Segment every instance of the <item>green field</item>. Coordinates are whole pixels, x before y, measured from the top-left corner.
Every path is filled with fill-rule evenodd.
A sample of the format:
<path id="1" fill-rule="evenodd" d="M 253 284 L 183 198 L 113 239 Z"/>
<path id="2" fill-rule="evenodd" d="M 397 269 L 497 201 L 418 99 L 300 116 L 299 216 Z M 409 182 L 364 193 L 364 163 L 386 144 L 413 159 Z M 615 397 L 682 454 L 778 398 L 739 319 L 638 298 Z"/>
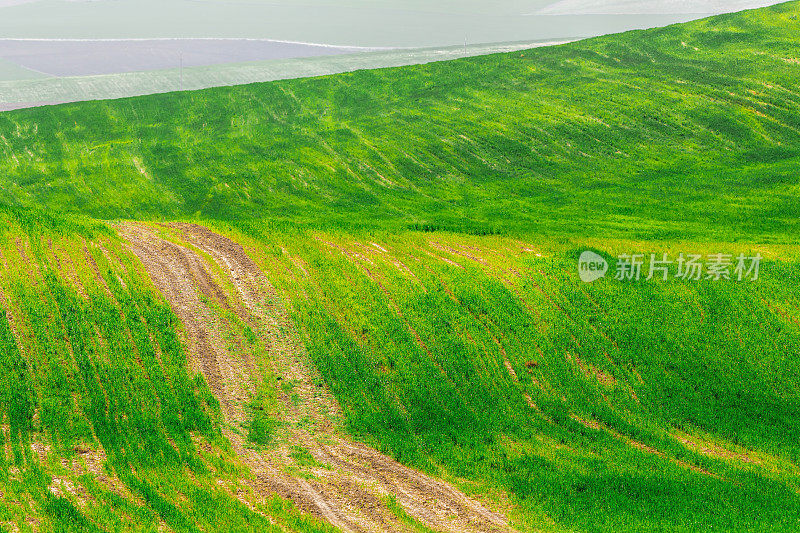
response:
<path id="1" fill-rule="evenodd" d="M 74 232 L 22 229 L 4 215 L 0 237 L 0 342 L 3 368 L 0 397 L 3 445 L 0 521 L 4 530 L 43 531 L 158 531 L 163 525 L 174 531 L 214 531 L 220 519 L 230 531 L 328 530 L 279 498 L 253 503 L 230 495 L 240 489 L 245 470 L 219 432 L 219 405 L 200 376 L 190 375 L 176 317 L 142 272 L 137 260 L 108 229 L 97 228 Z"/>
<path id="2" fill-rule="evenodd" d="M 800 2 L 775 7 L 551 47 L 390 69 L 0 113 L 0 310 L 2 453 L 0 525 L 10 531 L 328 531 L 333 529 L 289 496 L 260 497 L 247 483 L 252 469 L 238 451 L 217 384 L 193 364 L 192 330 L 175 298 L 151 281 L 153 271 L 127 243 L 132 220 L 146 221 L 147 233 L 197 252 L 220 291 L 198 286 L 202 308 L 232 354 L 246 351 L 263 377 L 246 406 L 249 449 L 277 457 L 292 412 L 280 400 L 305 401 L 266 340 L 274 333 L 294 338 L 340 406 L 343 432 L 419 471 L 441 478 L 506 516 L 518 531 L 796 531 L 800 529 L 800 210 L 800 55 L 796 46 Z M 578 255 L 589 248 L 612 262 L 622 253 L 762 255 L 758 281 L 602 280 L 586 285 L 577 278 Z M 275 292 L 264 307 L 284 309 L 292 325 L 249 322 L 238 312 L 240 276 L 199 245 L 178 221 L 196 222 L 240 244 Z M 287 474 L 318 484 L 335 465 L 294 444 Z M 435 530 L 393 493 L 375 503 L 405 531 Z M 321 431 L 321 421 L 302 419 L 297 430 Z"/>
<path id="3" fill-rule="evenodd" d="M 78 212 L 101 219 L 154 217 L 255 218 L 327 225 L 352 223 L 401 229 L 415 223 L 446 227 L 467 225 L 520 231 L 586 233 L 592 230 L 645 237 L 789 240 L 797 233 L 796 201 L 797 119 L 796 5 L 791 4 L 646 32 L 634 32 L 551 48 L 395 69 L 361 71 L 343 75 L 6 113 L 0 116 L 3 152 L 0 174 L 4 202 Z"/>

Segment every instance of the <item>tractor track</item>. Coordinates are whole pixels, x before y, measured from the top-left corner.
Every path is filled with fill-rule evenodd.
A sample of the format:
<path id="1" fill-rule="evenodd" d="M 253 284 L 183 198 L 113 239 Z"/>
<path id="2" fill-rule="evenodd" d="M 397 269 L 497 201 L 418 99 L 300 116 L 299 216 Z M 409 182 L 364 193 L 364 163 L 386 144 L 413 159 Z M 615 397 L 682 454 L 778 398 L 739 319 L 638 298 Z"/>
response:
<path id="1" fill-rule="evenodd" d="M 512 531 L 505 518 L 446 483 L 399 464 L 395 460 L 353 440 L 339 431 L 341 412 L 337 402 L 324 386 L 293 331 L 291 321 L 270 283 L 240 245 L 196 224 L 170 224 L 164 228 L 180 238 L 167 240 L 159 235 L 159 227 L 127 222 L 116 227 L 183 324 L 193 367 L 202 373 L 221 406 L 225 421 L 223 433 L 254 476 L 248 482 L 255 493 L 264 498 L 276 493 L 295 502 L 297 506 L 347 532 L 378 532 L 415 531 L 387 508 L 383 500 L 391 494 L 411 518 L 434 531 L 468 533 Z M 246 437 L 247 414 L 245 408 L 260 383 L 256 363 L 241 352 L 227 349 L 223 340 L 225 331 L 207 305 L 210 301 L 231 312 L 257 332 L 268 349 L 274 373 L 292 385 L 293 398 L 285 391 L 280 392 L 279 401 L 283 428 L 275 446 L 266 451 L 251 446 Z M 298 475 L 290 454 L 293 446 L 303 446 L 318 464 L 308 469 L 312 475 Z"/>

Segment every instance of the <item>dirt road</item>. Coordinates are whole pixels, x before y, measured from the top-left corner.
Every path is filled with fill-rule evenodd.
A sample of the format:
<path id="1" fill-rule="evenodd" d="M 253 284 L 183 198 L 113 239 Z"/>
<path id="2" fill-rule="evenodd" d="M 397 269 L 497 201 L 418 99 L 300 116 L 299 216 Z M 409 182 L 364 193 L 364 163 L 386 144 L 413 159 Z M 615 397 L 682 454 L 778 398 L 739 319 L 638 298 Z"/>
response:
<path id="1" fill-rule="evenodd" d="M 419 531 L 420 525 L 436 531 L 472 532 L 511 531 L 505 518 L 467 496 L 449 484 L 399 464 L 395 460 L 348 438 L 339 430 L 342 414 L 333 396 L 325 387 L 310 362 L 275 291 L 241 246 L 199 225 L 177 224 L 162 228 L 171 235 L 167 241 L 155 227 L 130 223 L 118 228 L 184 325 L 193 365 L 203 374 L 221 405 L 226 422 L 223 432 L 252 473 L 251 488 L 265 497 L 275 492 L 294 501 L 301 508 L 348 532 Z M 248 414 L 245 406 L 252 400 L 265 374 L 264 363 L 230 340 L 233 334 L 226 321 L 219 319 L 219 308 L 234 315 L 256 333 L 268 348 L 270 371 L 283 382 L 278 398 L 281 426 L 268 450 L 251 446 L 247 439 Z M 386 503 L 391 495 L 413 520 L 400 518 Z M 298 449 L 309 452 L 313 459 L 298 460 Z"/>

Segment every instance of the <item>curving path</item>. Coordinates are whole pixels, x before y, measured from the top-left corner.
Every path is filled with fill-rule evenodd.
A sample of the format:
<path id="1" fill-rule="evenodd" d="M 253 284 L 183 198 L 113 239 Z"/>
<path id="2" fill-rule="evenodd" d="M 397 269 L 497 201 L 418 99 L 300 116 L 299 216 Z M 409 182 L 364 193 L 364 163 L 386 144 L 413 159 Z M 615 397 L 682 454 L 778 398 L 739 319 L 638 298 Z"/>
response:
<path id="1" fill-rule="evenodd" d="M 348 438 L 336 429 L 341 418 L 340 409 L 330 392 L 316 384 L 321 382 L 302 345 L 294 339 L 291 322 L 269 282 L 240 245 L 201 226 L 190 224 L 172 224 L 164 228 L 178 236 L 166 241 L 155 227 L 130 222 L 117 227 L 184 325 L 192 363 L 203 374 L 220 403 L 226 422 L 222 430 L 253 475 L 249 485 L 260 495 L 267 496 L 275 492 L 294 501 L 301 508 L 348 532 L 419 531 L 420 525 L 436 531 L 473 532 L 512 531 L 504 517 L 473 500 L 449 484 L 402 465 L 391 458 Z M 282 423 L 275 446 L 267 451 L 250 446 L 246 438 L 247 413 L 244 407 L 256 392 L 264 369 L 246 350 L 230 349 L 230 333 L 211 307 L 221 308 L 234 314 L 260 336 L 269 351 L 271 371 L 293 386 L 280 392 L 279 401 Z M 294 445 L 308 449 L 315 462 L 301 474 L 291 454 Z M 385 504 L 387 495 L 392 495 L 414 521 L 400 519 Z"/>

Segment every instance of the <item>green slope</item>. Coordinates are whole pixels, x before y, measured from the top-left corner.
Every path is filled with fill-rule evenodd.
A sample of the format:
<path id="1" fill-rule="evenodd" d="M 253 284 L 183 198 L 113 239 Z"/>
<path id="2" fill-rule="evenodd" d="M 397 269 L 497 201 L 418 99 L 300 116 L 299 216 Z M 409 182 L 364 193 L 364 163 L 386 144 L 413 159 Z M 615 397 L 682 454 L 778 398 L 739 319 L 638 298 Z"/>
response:
<path id="1" fill-rule="evenodd" d="M 4 531 L 91 532 L 108 531 L 170 531 L 331 532 L 330 528 L 303 514 L 277 495 L 273 500 L 253 500 L 243 481 L 250 475 L 220 434 L 219 405 L 201 375 L 189 369 L 181 325 L 162 296 L 153 287 L 135 256 L 108 228 L 97 226 L 41 225 L 21 227 L 11 218 L 0 212 L 0 507 L 0 528 Z"/>
<path id="2" fill-rule="evenodd" d="M 758 247 L 769 260 L 758 283 L 606 280 L 585 286 L 575 274 L 578 253 L 589 245 L 612 256 L 634 250 L 672 253 L 689 249 L 697 253 L 754 252 L 750 246 L 682 244 L 677 247 L 625 241 L 553 242 L 536 237 L 529 240 L 444 234 L 265 233 L 255 238 L 235 233 L 293 306 L 311 356 L 341 402 L 353 433 L 409 463 L 471 481 L 465 485 L 478 494 L 507 493 L 515 505 L 514 525 L 525 531 L 792 531 L 800 527 L 800 451 L 796 437 L 800 428 L 800 259 L 795 248 Z"/>
<path id="3" fill-rule="evenodd" d="M 308 352 L 341 404 L 350 433 L 406 463 L 453 481 L 466 492 L 501 504 L 521 531 L 797 531 L 800 527 L 800 310 L 797 200 L 800 159 L 800 64 L 796 43 L 799 3 L 556 47 L 428 65 L 193 92 L 0 113 L 0 415 L 3 440 L 0 521 L 26 530 L 257 531 L 270 527 L 317 532 L 325 528 L 279 500 L 241 502 L 234 496 L 245 473 L 220 434 L 219 410 L 203 379 L 187 367 L 180 325 L 136 258 L 99 218 L 197 219 L 244 245 L 291 310 Z M 621 253 L 761 253 L 765 259 L 759 282 L 580 282 L 575 271 L 577 255 L 589 247 L 611 258 Z M 70 494 L 66 480 L 87 492 Z"/>
<path id="4" fill-rule="evenodd" d="M 798 231 L 796 202 L 799 137 L 796 42 L 798 3 L 794 3 L 654 30 L 633 32 L 550 48 L 425 65 L 211 90 L 9 112 L 0 115 L 0 178 L 5 202 L 79 212 L 102 218 L 199 216 L 215 218 L 266 217 L 297 222 L 347 223 L 358 219 L 369 225 L 404 226 L 411 223 L 575 232 L 585 228 L 637 235 L 788 239 Z"/>

